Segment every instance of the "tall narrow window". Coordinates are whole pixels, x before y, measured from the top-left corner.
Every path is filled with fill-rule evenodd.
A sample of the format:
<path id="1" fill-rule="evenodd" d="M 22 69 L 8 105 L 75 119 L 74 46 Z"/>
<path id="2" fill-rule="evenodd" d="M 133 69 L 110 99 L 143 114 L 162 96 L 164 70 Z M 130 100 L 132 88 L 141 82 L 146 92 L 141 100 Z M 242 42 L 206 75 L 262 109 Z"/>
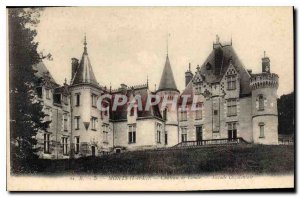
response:
<path id="1" fill-rule="evenodd" d="M 182 142 L 186 142 L 187 140 L 187 128 L 186 127 L 182 127 L 181 130 L 181 140 Z"/>
<path id="2" fill-rule="evenodd" d="M 197 120 L 201 120 L 202 118 L 202 105 L 203 107 L 202 103 L 197 103 L 196 106 L 197 108 L 195 112 L 195 119 Z"/>
<path id="3" fill-rule="evenodd" d="M 166 131 L 165 132 L 165 145 L 169 144 L 168 143 L 168 135 Z"/>
<path id="4" fill-rule="evenodd" d="M 161 138 L 162 128 L 162 124 L 158 123 L 157 122 L 156 128 L 157 126 L 157 132 L 156 130 L 157 134 L 157 138 L 156 136 L 157 140 L 156 141 L 158 142 L 156 143 L 161 143 Z"/>
<path id="5" fill-rule="evenodd" d="M 45 133 L 44 136 L 44 153 L 50 153 L 50 134 L 49 133 Z"/>
<path id="6" fill-rule="evenodd" d="M 181 109 L 181 121 L 186 121 L 187 119 L 187 113 L 186 109 Z"/>
<path id="7" fill-rule="evenodd" d="M 166 107 L 163 111 L 163 116 L 164 120 L 167 120 L 167 109 Z"/>
<path id="8" fill-rule="evenodd" d="M 264 110 L 264 99 L 263 95 L 259 95 L 258 100 L 259 106 L 259 110 Z"/>
<path id="9" fill-rule="evenodd" d="M 108 143 L 108 137 L 109 125 L 105 124 L 103 126 L 102 124 L 103 134 L 103 141 L 104 143 Z"/>
<path id="10" fill-rule="evenodd" d="M 79 123 L 80 117 L 79 116 L 75 116 L 74 121 L 75 119 L 74 124 L 76 125 L 74 125 L 76 130 L 80 129 L 79 128 Z"/>
<path id="11" fill-rule="evenodd" d="M 97 103 L 97 95 L 93 94 L 91 94 L 92 106 L 92 107 L 96 107 Z"/>
<path id="12" fill-rule="evenodd" d="M 68 96 L 64 95 L 63 96 L 63 101 L 65 105 L 68 105 Z"/>
<path id="13" fill-rule="evenodd" d="M 128 137 L 128 142 L 131 143 L 136 143 L 136 125 L 130 125 L 128 126 L 129 130 Z"/>
<path id="14" fill-rule="evenodd" d="M 63 154 L 66 155 L 68 154 L 68 138 L 66 137 L 62 137 L 62 142 L 63 150 Z"/>
<path id="15" fill-rule="evenodd" d="M 259 123 L 260 135 L 260 136 L 258 137 L 263 138 L 265 137 L 264 132 L 264 123 Z"/>
<path id="16" fill-rule="evenodd" d="M 234 76 L 228 76 L 227 79 L 227 89 L 230 90 L 235 90 L 236 88 L 236 77 Z"/>
<path id="17" fill-rule="evenodd" d="M 96 126 L 97 118 L 96 117 L 92 117 L 91 119 L 92 125 L 91 123 L 92 128 L 90 129 L 95 130 L 96 130 Z"/>
<path id="18" fill-rule="evenodd" d="M 80 95 L 81 94 L 77 93 L 75 95 L 75 106 L 80 106 Z"/>
<path id="19" fill-rule="evenodd" d="M 80 143 L 80 139 L 79 136 L 76 136 L 75 139 L 75 154 L 78 154 L 79 152 Z"/>
<path id="20" fill-rule="evenodd" d="M 42 89 L 43 91 L 42 87 L 38 87 L 37 86 L 36 91 L 38 98 L 42 98 Z"/>
<path id="21" fill-rule="evenodd" d="M 228 124 L 228 140 L 235 140 L 237 137 L 237 135 L 236 122 L 231 122 L 229 123 Z"/>
<path id="22" fill-rule="evenodd" d="M 67 114 L 64 114 L 64 131 L 68 131 L 68 121 Z"/>
<path id="23" fill-rule="evenodd" d="M 230 99 L 228 100 L 227 101 L 227 116 L 236 116 L 237 114 L 237 106 L 236 99 Z"/>
<path id="24" fill-rule="evenodd" d="M 48 89 L 46 89 L 46 98 L 49 99 L 50 99 L 50 90 Z"/>
<path id="25" fill-rule="evenodd" d="M 135 110 L 133 106 L 130 110 L 130 116 L 134 116 L 134 112 Z"/>

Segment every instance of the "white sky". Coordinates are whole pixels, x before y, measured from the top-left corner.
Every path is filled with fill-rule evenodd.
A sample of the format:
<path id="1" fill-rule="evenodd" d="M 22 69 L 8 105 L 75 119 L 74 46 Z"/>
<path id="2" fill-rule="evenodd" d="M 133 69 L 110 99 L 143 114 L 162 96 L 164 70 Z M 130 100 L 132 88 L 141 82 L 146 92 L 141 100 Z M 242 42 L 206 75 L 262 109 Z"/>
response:
<path id="1" fill-rule="evenodd" d="M 146 83 L 147 74 L 149 77 L 150 89 L 154 90 L 154 83 L 158 87 L 166 56 L 166 43 L 167 33 L 171 34 L 169 41 L 169 56 L 177 86 L 181 92 L 184 88 L 184 73 L 188 67 L 188 63 L 191 62 L 193 72 L 195 72 L 197 64 L 201 65 L 211 51 L 217 33 L 221 42 L 228 42 L 232 38 L 235 51 L 247 69 L 252 69 L 254 74 L 261 71 L 261 59 L 264 49 L 271 60 L 271 71 L 279 75 L 279 84 L 278 95 L 289 93 L 294 90 L 293 47 L 293 16 L 291 7 L 270 7 L 258 8 L 234 7 L 230 8 L 210 7 L 167 7 L 145 8 L 137 7 L 133 8 L 127 7 L 86 7 L 80 8 L 47 8 L 42 14 L 40 23 L 37 29 L 38 33 L 36 40 L 40 42 L 39 49 L 52 54 L 54 60 L 44 62 L 57 82 L 62 84 L 66 77 L 69 82 L 71 75 L 71 57 L 80 59 L 83 51 L 83 37 L 86 32 L 87 38 L 89 55 L 96 78 L 101 85 L 109 87 L 110 82 L 113 89 L 118 88 L 122 82 L 130 86 Z"/>

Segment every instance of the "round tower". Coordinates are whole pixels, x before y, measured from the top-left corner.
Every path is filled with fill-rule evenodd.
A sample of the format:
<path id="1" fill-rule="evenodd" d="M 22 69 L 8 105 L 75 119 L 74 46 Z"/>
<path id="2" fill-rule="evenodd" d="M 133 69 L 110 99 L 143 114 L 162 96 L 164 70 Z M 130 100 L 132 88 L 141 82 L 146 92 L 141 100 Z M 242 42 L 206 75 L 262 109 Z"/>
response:
<path id="1" fill-rule="evenodd" d="M 263 72 L 259 74 L 252 74 L 250 81 L 250 86 L 252 93 L 252 115 L 253 137 L 253 142 L 259 144 L 278 144 L 278 123 L 277 100 L 278 79 L 278 75 L 270 72 L 270 61 L 268 57 L 264 57 L 262 60 L 262 67 Z"/>

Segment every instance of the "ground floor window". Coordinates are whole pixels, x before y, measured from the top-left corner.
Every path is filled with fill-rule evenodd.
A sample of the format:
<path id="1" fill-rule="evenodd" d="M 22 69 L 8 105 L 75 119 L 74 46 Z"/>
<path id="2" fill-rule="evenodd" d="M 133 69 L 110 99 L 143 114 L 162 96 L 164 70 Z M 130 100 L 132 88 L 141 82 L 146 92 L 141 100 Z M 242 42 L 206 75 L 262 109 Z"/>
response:
<path id="1" fill-rule="evenodd" d="M 136 143 L 136 125 L 129 125 L 128 128 L 129 129 L 128 134 L 128 143 Z"/>
<path id="2" fill-rule="evenodd" d="M 260 122 L 262 123 L 259 123 L 260 135 L 259 137 L 262 138 L 266 137 L 264 135 L 264 123 Z"/>
<path id="3" fill-rule="evenodd" d="M 78 154 L 79 152 L 80 139 L 78 135 L 76 138 L 75 136 L 75 154 Z"/>
<path id="4" fill-rule="evenodd" d="M 162 124 L 158 123 L 157 122 L 156 128 L 157 126 L 156 130 L 157 128 L 157 143 L 161 143 L 161 138 L 162 128 Z"/>
<path id="5" fill-rule="evenodd" d="M 182 142 L 186 142 L 187 140 L 187 128 L 186 127 L 182 127 L 181 130 L 181 140 Z"/>
<path id="6" fill-rule="evenodd" d="M 44 136 L 44 153 L 50 153 L 50 134 L 49 133 L 45 133 Z"/>
<path id="7" fill-rule="evenodd" d="M 68 154 L 68 138 L 66 137 L 62 137 L 62 142 L 63 150 L 63 154 L 66 155 Z"/>
<path id="8" fill-rule="evenodd" d="M 165 145 L 169 144 L 168 143 L 168 135 L 169 134 L 165 133 Z"/>
<path id="9" fill-rule="evenodd" d="M 109 126 L 105 124 L 103 126 L 102 124 L 103 134 L 103 142 L 108 143 L 108 134 Z"/>
<path id="10" fill-rule="evenodd" d="M 237 133 L 236 124 L 238 123 L 234 122 L 230 122 L 229 124 L 228 122 L 228 138 L 229 140 L 233 140 L 237 138 Z"/>

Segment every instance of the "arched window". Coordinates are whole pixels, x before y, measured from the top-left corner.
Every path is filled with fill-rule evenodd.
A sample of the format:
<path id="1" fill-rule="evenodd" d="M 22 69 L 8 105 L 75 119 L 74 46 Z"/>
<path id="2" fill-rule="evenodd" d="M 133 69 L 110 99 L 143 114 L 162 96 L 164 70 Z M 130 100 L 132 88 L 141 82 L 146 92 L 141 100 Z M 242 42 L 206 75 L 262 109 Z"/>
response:
<path id="1" fill-rule="evenodd" d="M 260 110 L 264 110 L 264 99 L 263 95 L 259 95 L 258 100 L 259 107 L 257 108 Z"/>

